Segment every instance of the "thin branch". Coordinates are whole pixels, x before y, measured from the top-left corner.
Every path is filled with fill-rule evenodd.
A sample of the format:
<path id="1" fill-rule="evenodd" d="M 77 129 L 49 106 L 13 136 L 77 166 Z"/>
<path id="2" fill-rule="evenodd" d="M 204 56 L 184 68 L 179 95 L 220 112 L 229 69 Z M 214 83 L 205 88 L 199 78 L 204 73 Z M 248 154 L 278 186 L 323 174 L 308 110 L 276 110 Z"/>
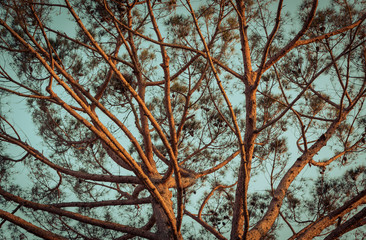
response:
<path id="1" fill-rule="evenodd" d="M 197 215 L 200 220 L 201 218 L 202 212 L 205 206 L 209 200 L 215 192 L 216 191 L 220 189 L 230 188 L 236 185 L 237 183 L 236 181 L 234 184 L 226 186 L 227 185 L 219 185 L 213 188 L 210 192 L 205 198 L 201 205 Z"/>
<path id="2" fill-rule="evenodd" d="M 296 35 L 286 46 L 281 49 L 281 51 L 276 54 L 270 59 L 268 60 L 261 71 L 263 72 L 270 68 L 271 66 L 277 62 L 289 52 L 294 48 L 296 47 L 296 43 L 300 40 L 301 36 L 302 38 L 306 32 L 309 28 L 315 16 L 316 11 L 318 4 L 318 0 L 313 0 L 312 3 L 312 7 L 302 28 Z"/>
<path id="3" fill-rule="evenodd" d="M 281 114 L 280 114 L 275 118 L 256 130 L 257 133 L 259 133 L 279 120 L 288 112 L 301 97 L 314 81 L 318 79 L 319 76 L 323 73 L 330 67 L 334 64 L 331 62 L 328 64 L 321 70 L 313 76 L 313 77 L 303 89 L 291 103 L 283 110 Z M 366 40 L 362 42 L 361 42 L 351 49 L 346 48 L 346 49 L 335 58 L 335 61 L 340 59 L 343 56 L 354 50 L 362 45 Z M 354 100 L 354 103 L 358 101 L 358 100 L 362 95 L 359 94 Z M 365 86 L 366 82 L 362 85 Z M 361 93 L 363 87 L 360 92 Z M 351 103 L 349 107 L 351 107 Z"/>
<path id="4" fill-rule="evenodd" d="M 107 200 L 103 201 L 87 202 L 66 202 L 53 204 L 49 204 L 51 205 L 58 208 L 73 207 L 80 207 L 91 208 L 107 206 L 118 206 L 127 205 L 146 204 L 151 203 L 152 198 L 148 197 L 148 198 L 135 199 L 119 200 Z"/>
<path id="5" fill-rule="evenodd" d="M 146 224 L 142 227 L 141 228 L 141 229 L 146 230 L 150 230 L 155 224 L 156 220 L 154 216 L 152 216 Z M 126 234 L 128 235 L 125 235 L 121 237 L 114 239 L 115 240 L 127 240 L 135 237 L 135 236 L 131 234 Z"/>
<path id="6" fill-rule="evenodd" d="M 348 152 L 354 151 L 355 150 L 363 145 L 365 145 L 363 137 L 357 141 L 351 146 L 347 148 L 343 151 L 337 154 L 325 161 L 320 162 L 314 161 L 316 160 L 311 160 L 310 164 L 316 166 L 320 167 L 324 167 L 327 166 L 335 160 L 346 154 Z M 359 144 L 361 143 L 362 145 Z"/>
<path id="7" fill-rule="evenodd" d="M 222 240 L 226 240 L 226 238 L 220 233 L 215 229 L 208 224 L 204 221 L 198 217 L 186 210 L 183 212 L 186 214 L 201 225 L 203 227 L 209 231 L 218 239 Z"/>
<path id="8" fill-rule="evenodd" d="M 7 142 L 14 144 L 22 148 L 34 157 L 50 167 L 55 170 L 74 177 L 86 179 L 96 181 L 109 182 L 122 183 L 141 184 L 141 182 L 138 178 L 130 176 L 113 176 L 107 175 L 91 174 L 79 171 L 69 170 L 71 169 L 64 168 L 56 164 L 51 161 L 41 153 L 29 145 L 22 141 L 0 132 L 0 138 L 3 138 Z"/>
<path id="9" fill-rule="evenodd" d="M 264 50 L 262 58 L 261 63 L 258 70 L 257 71 L 255 83 L 257 86 L 259 83 L 260 78 L 263 72 L 263 69 L 267 59 L 272 42 L 278 30 L 280 25 L 281 13 L 282 8 L 283 4 L 283 0 L 280 0 L 278 4 L 276 20 L 275 21 L 275 25 L 270 35 L 264 48 Z"/>
<path id="10" fill-rule="evenodd" d="M 199 173 L 197 173 L 196 178 L 199 178 L 212 173 L 220 169 L 230 162 L 232 160 L 237 156 L 240 154 L 240 150 L 237 150 L 237 151 L 230 155 L 226 160 L 211 168 Z"/>

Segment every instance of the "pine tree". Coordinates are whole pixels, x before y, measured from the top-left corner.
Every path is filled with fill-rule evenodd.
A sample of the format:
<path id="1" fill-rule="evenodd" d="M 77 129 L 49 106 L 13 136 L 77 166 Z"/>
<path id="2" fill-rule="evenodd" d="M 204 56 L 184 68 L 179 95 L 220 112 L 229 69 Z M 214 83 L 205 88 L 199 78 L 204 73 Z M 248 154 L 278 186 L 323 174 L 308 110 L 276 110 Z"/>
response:
<path id="1" fill-rule="evenodd" d="M 341 236 L 364 238 L 366 191 L 365 143 L 366 125 L 365 99 L 366 93 L 366 5 L 363 1 L 335 0 L 324 1 L 212 0 L 201 1 L 151 0 L 20 0 L 0 1 L 0 88 L 2 108 L 0 113 L 0 201 L 0 232 L 10 239 L 22 239 L 34 235 L 46 239 L 201 239 L 312 239 L 317 237 L 335 239 Z M 15 118 L 11 111 L 22 107 L 28 110 L 23 116 L 31 116 L 31 123 Z M 34 129 L 33 135 L 24 133 Z M 6 105 L 8 101 L 20 103 Z"/>

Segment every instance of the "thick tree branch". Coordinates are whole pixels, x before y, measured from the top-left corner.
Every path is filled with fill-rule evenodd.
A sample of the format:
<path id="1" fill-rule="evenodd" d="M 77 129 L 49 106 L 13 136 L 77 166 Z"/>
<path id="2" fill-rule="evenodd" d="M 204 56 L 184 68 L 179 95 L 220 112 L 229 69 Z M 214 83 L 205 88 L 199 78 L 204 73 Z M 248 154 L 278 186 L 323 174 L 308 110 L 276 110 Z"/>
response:
<path id="1" fill-rule="evenodd" d="M 326 228 L 334 224 L 338 219 L 359 206 L 366 203 L 366 190 L 364 190 L 356 196 L 344 204 L 339 208 L 331 212 L 326 216 L 319 219 L 310 225 L 310 227 L 306 227 L 305 229 L 300 231 L 294 239 L 303 240 L 307 239 L 311 239 L 315 237 L 319 234 Z M 361 219 L 365 217 L 366 213 L 366 209 L 365 208 L 362 210 L 352 218 L 348 224 L 344 225 L 344 230 L 356 223 Z M 339 229 L 339 233 L 337 230 L 334 235 L 342 233 L 342 229 Z"/>
<path id="2" fill-rule="evenodd" d="M 339 226 L 328 235 L 324 240 L 331 240 L 339 238 L 339 237 L 348 232 L 353 230 L 366 224 L 366 208 L 363 208 L 361 211 L 356 214 L 351 218 L 344 223 Z"/>
<path id="3" fill-rule="evenodd" d="M 108 222 L 93 218 L 69 211 L 63 210 L 59 208 L 55 207 L 51 205 L 40 204 L 35 202 L 29 201 L 5 191 L 0 186 L 0 194 L 6 199 L 17 203 L 22 205 L 22 206 L 36 210 L 40 210 L 55 214 L 60 216 L 64 216 L 75 220 L 97 226 L 108 229 L 134 234 L 134 235 L 151 239 L 157 239 L 155 234 L 138 228 L 131 227 L 124 225 L 116 223 Z"/>
<path id="4" fill-rule="evenodd" d="M 343 112 L 339 119 L 333 122 L 328 128 L 325 133 L 321 135 L 315 143 L 305 152 L 299 157 L 286 173 L 281 180 L 273 194 L 273 198 L 264 216 L 250 231 L 248 235 L 249 239 L 258 239 L 267 233 L 277 218 L 284 198 L 289 187 L 298 174 L 299 174 L 309 161 L 311 161 L 312 157 L 322 149 L 335 132 L 340 124 L 344 120 L 351 109 L 347 109 L 349 110 Z"/>
<path id="5" fill-rule="evenodd" d="M 31 223 L 26 221 L 21 218 L 0 209 L 0 218 L 2 218 L 18 226 L 35 235 L 44 239 L 51 240 L 67 240 L 67 238 L 61 236 L 45 230 Z"/>

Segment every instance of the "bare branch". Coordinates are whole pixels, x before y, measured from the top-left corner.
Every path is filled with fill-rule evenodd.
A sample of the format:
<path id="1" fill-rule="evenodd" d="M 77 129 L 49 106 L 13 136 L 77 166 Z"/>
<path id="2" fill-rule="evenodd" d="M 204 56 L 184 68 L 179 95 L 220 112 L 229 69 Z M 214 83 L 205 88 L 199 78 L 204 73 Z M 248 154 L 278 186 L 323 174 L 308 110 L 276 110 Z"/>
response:
<path id="1" fill-rule="evenodd" d="M 366 203 L 366 190 L 364 190 L 353 198 L 345 203 L 344 205 L 328 214 L 328 215 L 321 218 L 309 225 L 311 226 L 300 231 L 294 239 L 310 239 L 316 236 L 322 232 L 326 228 L 334 224 L 336 220 L 361 205 Z M 365 208 L 362 210 L 352 218 L 352 220 L 342 227 L 348 226 L 346 227 L 352 227 L 350 226 L 357 223 L 355 221 L 365 217 L 366 212 Z M 341 234 L 341 228 L 339 233 L 337 230 L 334 234 Z"/>
<path id="2" fill-rule="evenodd" d="M 153 233 L 136 228 L 127 226 L 120 224 L 108 222 L 89 217 L 76 213 L 60 209 L 51 205 L 41 204 L 26 200 L 18 196 L 12 194 L 5 191 L 0 187 L 0 195 L 7 199 L 18 203 L 25 207 L 34 209 L 35 210 L 40 210 L 56 214 L 60 216 L 64 216 L 82 222 L 91 224 L 97 226 L 118 231 L 120 231 L 151 239 L 157 239 Z M 3 212 L 1 209 L 1 213 Z M 10 218 L 7 220 L 11 220 Z"/>
<path id="3" fill-rule="evenodd" d="M 33 234 L 44 239 L 54 240 L 57 239 L 64 240 L 68 239 L 58 235 L 53 233 L 49 231 L 44 230 L 41 228 L 36 226 L 31 223 L 26 221 L 21 218 L 0 209 L 0 217 L 13 223 Z"/>

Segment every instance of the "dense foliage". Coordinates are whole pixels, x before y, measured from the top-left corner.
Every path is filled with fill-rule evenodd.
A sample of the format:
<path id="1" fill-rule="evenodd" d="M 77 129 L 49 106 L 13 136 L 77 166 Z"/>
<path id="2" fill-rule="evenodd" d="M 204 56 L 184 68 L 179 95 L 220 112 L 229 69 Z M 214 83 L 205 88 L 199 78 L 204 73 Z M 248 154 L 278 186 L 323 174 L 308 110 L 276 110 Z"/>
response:
<path id="1" fill-rule="evenodd" d="M 0 2 L 0 92 L 1 96 L 0 133 L 0 232 L 10 239 L 30 239 L 31 233 L 45 239 L 128 239 L 136 237 L 155 239 L 308 239 L 319 237 L 331 240 L 341 236 L 360 239 L 365 236 L 366 196 L 365 136 L 366 132 L 365 98 L 366 94 L 366 5 L 363 1 L 339 0 L 319 1 L 217 0 L 196 1 L 156 0 L 5 0 Z M 14 109 L 28 108 L 21 118 L 14 116 Z M 32 124 L 26 123 L 27 115 L 31 116 Z"/>

